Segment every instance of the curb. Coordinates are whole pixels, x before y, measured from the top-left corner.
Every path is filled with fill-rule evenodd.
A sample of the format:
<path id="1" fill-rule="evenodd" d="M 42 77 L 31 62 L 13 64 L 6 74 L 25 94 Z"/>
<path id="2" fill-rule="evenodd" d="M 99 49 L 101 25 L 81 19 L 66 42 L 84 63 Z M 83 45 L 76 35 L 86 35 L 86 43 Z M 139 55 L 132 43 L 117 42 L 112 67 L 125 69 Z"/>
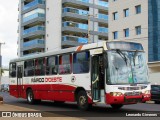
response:
<path id="1" fill-rule="evenodd" d="M 153 101 L 148 101 L 145 103 L 153 104 L 155 102 Z"/>

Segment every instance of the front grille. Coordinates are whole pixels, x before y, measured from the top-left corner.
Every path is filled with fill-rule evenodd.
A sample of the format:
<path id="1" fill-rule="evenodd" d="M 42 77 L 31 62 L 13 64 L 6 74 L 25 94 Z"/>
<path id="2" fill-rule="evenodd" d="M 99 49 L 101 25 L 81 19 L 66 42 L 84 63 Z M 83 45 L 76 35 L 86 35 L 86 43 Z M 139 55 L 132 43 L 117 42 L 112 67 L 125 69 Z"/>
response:
<path id="1" fill-rule="evenodd" d="M 120 87 L 117 89 L 130 91 L 135 90 L 141 90 L 146 88 L 148 86 L 139 86 L 137 87 Z"/>
<path id="2" fill-rule="evenodd" d="M 143 93 L 139 92 L 127 92 L 123 95 L 128 96 L 134 96 L 141 95 Z"/>
<path id="3" fill-rule="evenodd" d="M 125 99 L 125 103 L 134 103 L 141 102 L 143 100 L 141 99 L 137 99 L 133 98 L 135 99 Z"/>

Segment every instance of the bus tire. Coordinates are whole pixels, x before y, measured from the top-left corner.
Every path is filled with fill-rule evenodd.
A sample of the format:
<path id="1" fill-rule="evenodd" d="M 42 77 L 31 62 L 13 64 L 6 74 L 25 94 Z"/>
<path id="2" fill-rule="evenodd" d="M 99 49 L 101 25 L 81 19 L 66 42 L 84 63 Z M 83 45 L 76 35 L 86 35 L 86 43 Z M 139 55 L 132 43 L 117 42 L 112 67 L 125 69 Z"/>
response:
<path id="1" fill-rule="evenodd" d="M 111 104 L 111 107 L 116 110 L 122 108 L 124 106 L 121 104 Z"/>
<path id="2" fill-rule="evenodd" d="M 35 99 L 37 100 L 34 100 L 36 104 L 40 104 L 41 102 L 41 100 L 39 99 Z"/>
<path id="3" fill-rule="evenodd" d="M 81 90 L 81 91 L 78 92 L 77 101 L 78 108 L 83 111 L 84 111 L 88 110 L 91 105 L 88 103 L 88 98 L 86 92 Z"/>
<path id="4" fill-rule="evenodd" d="M 160 104 L 160 101 L 155 101 L 154 100 L 155 104 Z"/>
<path id="5" fill-rule="evenodd" d="M 27 102 L 30 104 L 34 104 L 35 103 L 33 91 L 30 89 L 27 91 Z"/>

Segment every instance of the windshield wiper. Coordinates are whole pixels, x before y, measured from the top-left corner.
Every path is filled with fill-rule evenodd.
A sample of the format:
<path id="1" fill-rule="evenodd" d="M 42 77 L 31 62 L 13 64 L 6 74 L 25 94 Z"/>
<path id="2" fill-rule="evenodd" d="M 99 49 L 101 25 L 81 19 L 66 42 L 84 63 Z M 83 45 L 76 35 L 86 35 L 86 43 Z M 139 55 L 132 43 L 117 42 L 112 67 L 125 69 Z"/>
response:
<path id="1" fill-rule="evenodd" d="M 123 52 L 119 49 L 116 49 L 116 52 L 121 56 L 124 61 L 125 61 L 127 67 L 127 59 L 124 53 L 121 53 Z"/>
<path id="2" fill-rule="evenodd" d="M 136 50 L 133 57 L 134 67 L 135 65 L 135 59 L 138 53 L 138 50 Z"/>

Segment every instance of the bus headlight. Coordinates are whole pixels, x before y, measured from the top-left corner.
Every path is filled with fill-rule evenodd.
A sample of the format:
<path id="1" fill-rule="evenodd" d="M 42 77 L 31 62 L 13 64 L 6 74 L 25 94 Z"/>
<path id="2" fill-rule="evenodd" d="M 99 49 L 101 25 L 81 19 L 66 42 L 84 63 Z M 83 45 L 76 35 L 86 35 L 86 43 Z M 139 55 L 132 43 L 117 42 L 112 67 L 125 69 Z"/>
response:
<path id="1" fill-rule="evenodd" d="M 122 96 L 122 93 L 120 92 L 110 92 L 110 95 L 113 96 Z"/>
<path id="2" fill-rule="evenodd" d="M 147 90 L 143 93 L 147 94 L 150 94 L 150 90 Z"/>

